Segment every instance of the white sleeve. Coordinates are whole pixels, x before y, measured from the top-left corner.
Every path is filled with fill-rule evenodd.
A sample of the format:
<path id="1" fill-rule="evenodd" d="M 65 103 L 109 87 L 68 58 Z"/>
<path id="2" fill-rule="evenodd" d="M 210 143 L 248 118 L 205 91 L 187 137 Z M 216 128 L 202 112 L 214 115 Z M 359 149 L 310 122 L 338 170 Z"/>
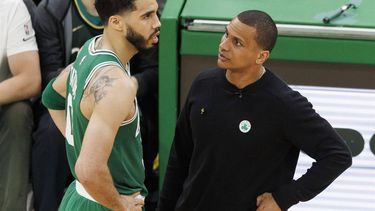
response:
<path id="1" fill-rule="evenodd" d="M 38 50 L 35 36 L 35 32 L 32 26 L 30 15 L 23 1 L 19 1 L 18 5 L 17 5 L 8 25 L 9 27 L 7 39 L 7 56 L 10 56 L 19 53 L 27 51 Z"/>

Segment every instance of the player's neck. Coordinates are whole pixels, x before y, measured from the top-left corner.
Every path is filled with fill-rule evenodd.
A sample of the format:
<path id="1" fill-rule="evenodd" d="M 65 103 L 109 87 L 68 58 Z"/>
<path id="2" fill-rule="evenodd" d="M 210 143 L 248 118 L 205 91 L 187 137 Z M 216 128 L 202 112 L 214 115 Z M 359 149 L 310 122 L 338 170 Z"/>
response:
<path id="1" fill-rule="evenodd" d="M 238 88 L 241 89 L 257 81 L 262 77 L 265 72 L 265 68 L 262 66 L 258 66 L 251 69 L 243 71 L 239 70 L 229 70 L 229 68 L 226 72 L 226 76 L 227 80 Z"/>
<path id="2" fill-rule="evenodd" d="M 120 59 L 124 66 L 138 51 L 135 47 L 124 38 L 119 38 L 112 35 L 112 36 L 104 30 L 103 34 L 102 39 L 103 44 L 102 47 L 109 50 L 113 51 Z"/>

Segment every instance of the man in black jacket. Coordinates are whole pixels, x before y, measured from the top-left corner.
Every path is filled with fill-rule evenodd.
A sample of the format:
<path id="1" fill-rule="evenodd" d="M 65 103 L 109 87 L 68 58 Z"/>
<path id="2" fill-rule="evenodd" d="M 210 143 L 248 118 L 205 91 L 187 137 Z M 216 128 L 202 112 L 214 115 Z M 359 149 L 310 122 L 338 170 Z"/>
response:
<path id="1" fill-rule="evenodd" d="M 206 211 L 210 210 L 237 211 L 275 211 L 286 210 L 297 202 L 309 200 L 321 192 L 338 176 L 351 165 L 351 155 L 347 146 L 327 121 L 316 113 L 307 99 L 292 89 L 269 70 L 263 66 L 275 44 L 277 36 L 277 28 L 270 16 L 261 11 L 252 10 L 241 13 L 230 22 L 221 41 L 218 54 L 218 68 L 203 72 L 194 81 L 178 120 L 164 183 L 158 207 L 158 211 Z M 316 160 L 306 173 L 295 181 L 293 178 L 300 150 Z"/>
<path id="2" fill-rule="evenodd" d="M 94 6 L 94 0 L 75 0 L 71 1 L 63 0 L 42 0 L 38 6 L 35 15 L 35 29 L 40 52 L 43 88 L 47 85 L 50 80 L 58 75 L 61 70 L 70 63 L 74 61 L 79 49 L 87 39 L 102 33 L 103 27 Z M 38 110 L 39 116 L 38 126 L 34 134 L 34 143 L 32 151 L 32 178 L 35 200 L 35 208 L 39 211 L 44 211 L 57 210 L 70 176 L 69 168 L 66 159 L 64 142 L 64 138 L 57 129 L 46 109 L 40 105 Z M 133 78 L 138 84 L 137 98 L 142 113 L 141 120 L 141 128 L 144 152 L 144 159 L 146 171 L 146 185 L 150 192 L 157 189 L 157 178 L 152 169 L 153 160 L 156 156 L 158 150 L 157 101 L 158 86 L 157 82 L 158 78 L 158 49 L 157 46 L 149 50 L 141 52 L 134 56 L 130 62 Z M 148 205 L 146 198 L 146 208 Z"/>

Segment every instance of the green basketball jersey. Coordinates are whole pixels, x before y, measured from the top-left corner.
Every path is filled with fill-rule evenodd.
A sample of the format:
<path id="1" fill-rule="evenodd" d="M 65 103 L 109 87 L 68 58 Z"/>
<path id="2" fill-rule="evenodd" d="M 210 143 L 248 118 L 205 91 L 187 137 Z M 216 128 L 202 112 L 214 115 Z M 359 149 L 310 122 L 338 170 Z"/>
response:
<path id="1" fill-rule="evenodd" d="M 121 68 L 128 74 L 130 74 L 113 52 L 106 50 L 95 50 L 95 41 L 101 36 L 97 36 L 87 41 L 82 48 L 77 57 L 73 65 L 67 81 L 67 103 L 66 108 L 67 112 L 66 123 L 66 129 L 65 133 L 67 141 L 66 146 L 69 165 L 73 176 L 77 179 L 74 169 L 75 164 L 81 149 L 83 139 L 89 120 L 85 118 L 80 109 L 80 104 L 84 91 L 95 73 L 105 66 L 116 66 Z M 139 119 L 139 111 L 135 98 L 136 111 L 133 117 L 129 120 L 122 123 L 115 138 L 113 148 L 109 158 L 108 165 L 111 174 L 116 188 L 120 194 L 124 194 L 128 195 L 139 191 L 144 197 L 147 193 L 144 183 L 144 171 L 141 139 Z"/>

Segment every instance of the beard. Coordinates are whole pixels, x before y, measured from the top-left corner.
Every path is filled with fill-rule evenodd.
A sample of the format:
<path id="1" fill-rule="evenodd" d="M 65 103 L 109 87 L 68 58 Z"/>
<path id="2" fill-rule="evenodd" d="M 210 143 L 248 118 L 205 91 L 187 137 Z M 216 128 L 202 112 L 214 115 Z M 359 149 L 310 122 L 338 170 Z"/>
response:
<path id="1" fill-rule="evenodd" d="M 132 27 L 128 26 L 127 25 L 128 31 L 127 29 L 126 39 L 139 51 L 145 50 L 152 47 L 152 44 L 151 46 L 147 46 L 147 41 L 151 39 L 159 30 L 160 29 L 156 29 L 154 33 L 152 33 L 148 39 L 145 39 L 142 35 L 135 31 Z"/>

